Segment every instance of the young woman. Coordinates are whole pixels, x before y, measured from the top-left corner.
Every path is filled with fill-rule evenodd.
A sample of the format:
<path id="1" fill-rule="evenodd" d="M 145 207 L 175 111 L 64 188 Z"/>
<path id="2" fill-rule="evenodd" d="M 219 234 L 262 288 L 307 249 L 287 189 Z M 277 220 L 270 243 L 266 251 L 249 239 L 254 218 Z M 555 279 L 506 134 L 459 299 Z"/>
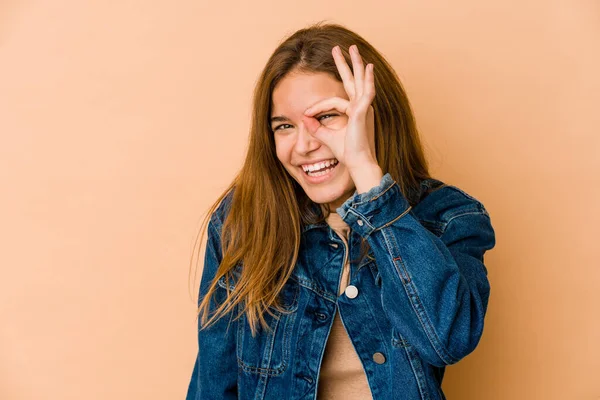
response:
<path id="1" fill-rule="evenodd" d="M 481 338 L 490 290 L 483 254 L 496 244 L 489 215 L 481 202 L 458 188 L 430 177 L 410 105 L 399 79 L 385 58 L 359 35 L 339 25 L 320 23 L 296 32 L 278 46 L 263 69 L 255 90 L 248 154 L 239 175 L 209 210 L 208 236 L 199 294 L 199 349 L 186 399 L 341 399 L 445 399 L 441 386 L 445 366 L 454 364 L 474 350 Z"/>

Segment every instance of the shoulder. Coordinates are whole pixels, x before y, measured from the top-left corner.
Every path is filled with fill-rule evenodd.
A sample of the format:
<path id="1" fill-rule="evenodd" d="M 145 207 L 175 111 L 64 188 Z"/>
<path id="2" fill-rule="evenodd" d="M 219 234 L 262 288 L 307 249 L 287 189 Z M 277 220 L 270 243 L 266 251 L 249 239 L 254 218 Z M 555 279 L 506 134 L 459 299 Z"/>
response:
<path id="1" fill-rule="evenodd" d="M 482 214 L 490 217 L 482 202 L 475 197 L 472 193 L 468 193 L 464 190 L 454 185 L 443 183 L 445 182 L 432 178 L 423 181 L 421 184 L 421 194 L 419 202 L 413 207 L 412 211 L 413 215 L 421 221 L 437 224 L 446 225 L 453 219 L 463 215 L 476 214 Z"/>
<path id="2" fill-rule="evenodd" d="M 227 192 L 221 201 L 212 214 L 210 218 L 209 224 L 219 233 L 226 218 L 231 208 L 232 201 L 233 199 L 234 189 L 232 189 L 228 192 Z"/>

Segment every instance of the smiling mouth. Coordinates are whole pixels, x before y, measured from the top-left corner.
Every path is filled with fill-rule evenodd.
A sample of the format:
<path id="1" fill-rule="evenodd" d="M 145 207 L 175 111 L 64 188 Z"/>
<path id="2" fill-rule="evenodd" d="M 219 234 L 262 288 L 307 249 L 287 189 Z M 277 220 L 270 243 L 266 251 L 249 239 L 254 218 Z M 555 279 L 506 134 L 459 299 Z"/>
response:
<path id="1" fill-rule="evenodd" d="M 306 175 L 312 177 L 317 177 L 321 176 L 326 175 L 331 171 L 336 168 L 339 164 L 339 162 L 337 159 L 333 164 L 331 164 L 325 168 L 322 169 L 317 171 L 305 171 L 302 169 L 305 174 Z"/>

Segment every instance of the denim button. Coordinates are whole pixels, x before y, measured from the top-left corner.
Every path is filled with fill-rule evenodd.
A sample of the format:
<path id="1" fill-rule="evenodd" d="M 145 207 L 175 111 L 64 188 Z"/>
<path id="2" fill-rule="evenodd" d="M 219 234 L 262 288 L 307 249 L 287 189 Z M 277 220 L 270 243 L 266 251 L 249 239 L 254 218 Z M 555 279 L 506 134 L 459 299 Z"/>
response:
<path id="1" fill-rule="evenodd" d="M 356 286 L 352 285 L 348 285 L 345 290 L 345 293 L 347 297 L 352 299 L 357 297 L 358 293 L 358 290 Z"/>
<path id="2" fill-rule="evenodd" d="M 360 218 L 359 220 L 358 218 L 357 223 L 359 226 L 363 226 L 363 222 Z"/>
<path id="3" fill-rule="evenodd" d="M 336 243 L 330 243 L 330 247 L 331 246 L 335 248 L 338 248 L 338 244 Z"/>
<path id="4" fill-rule="evenodd" d="M 382 364 L 385 363 L 386 360 L 384 355 L 380 352 L 377 352 L 373 354 L 373 358 L 374 362 L 378 364 Z"/>
<path id="5" fill-rule="evenodd" d="M 316 312 L 318 313 L 315 313 L 316 317 L 321 321 L 323 321 L 327 319 L 328 318 L 326 314 L 320 313 Z"/>

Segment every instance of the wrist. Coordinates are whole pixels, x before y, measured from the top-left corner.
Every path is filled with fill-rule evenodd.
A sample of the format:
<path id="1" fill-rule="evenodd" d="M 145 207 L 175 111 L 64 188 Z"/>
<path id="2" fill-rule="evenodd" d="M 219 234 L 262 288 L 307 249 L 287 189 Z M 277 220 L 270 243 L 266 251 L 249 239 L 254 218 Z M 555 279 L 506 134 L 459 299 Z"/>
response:
<path id="1" fill-rule="evenodd" d="M 358 167 L 349 168 L 349 172 L 359 195 L 368 191 L 379 184 L 384 174 L 381 168 L 377 163 L 371 163 Z"/>

